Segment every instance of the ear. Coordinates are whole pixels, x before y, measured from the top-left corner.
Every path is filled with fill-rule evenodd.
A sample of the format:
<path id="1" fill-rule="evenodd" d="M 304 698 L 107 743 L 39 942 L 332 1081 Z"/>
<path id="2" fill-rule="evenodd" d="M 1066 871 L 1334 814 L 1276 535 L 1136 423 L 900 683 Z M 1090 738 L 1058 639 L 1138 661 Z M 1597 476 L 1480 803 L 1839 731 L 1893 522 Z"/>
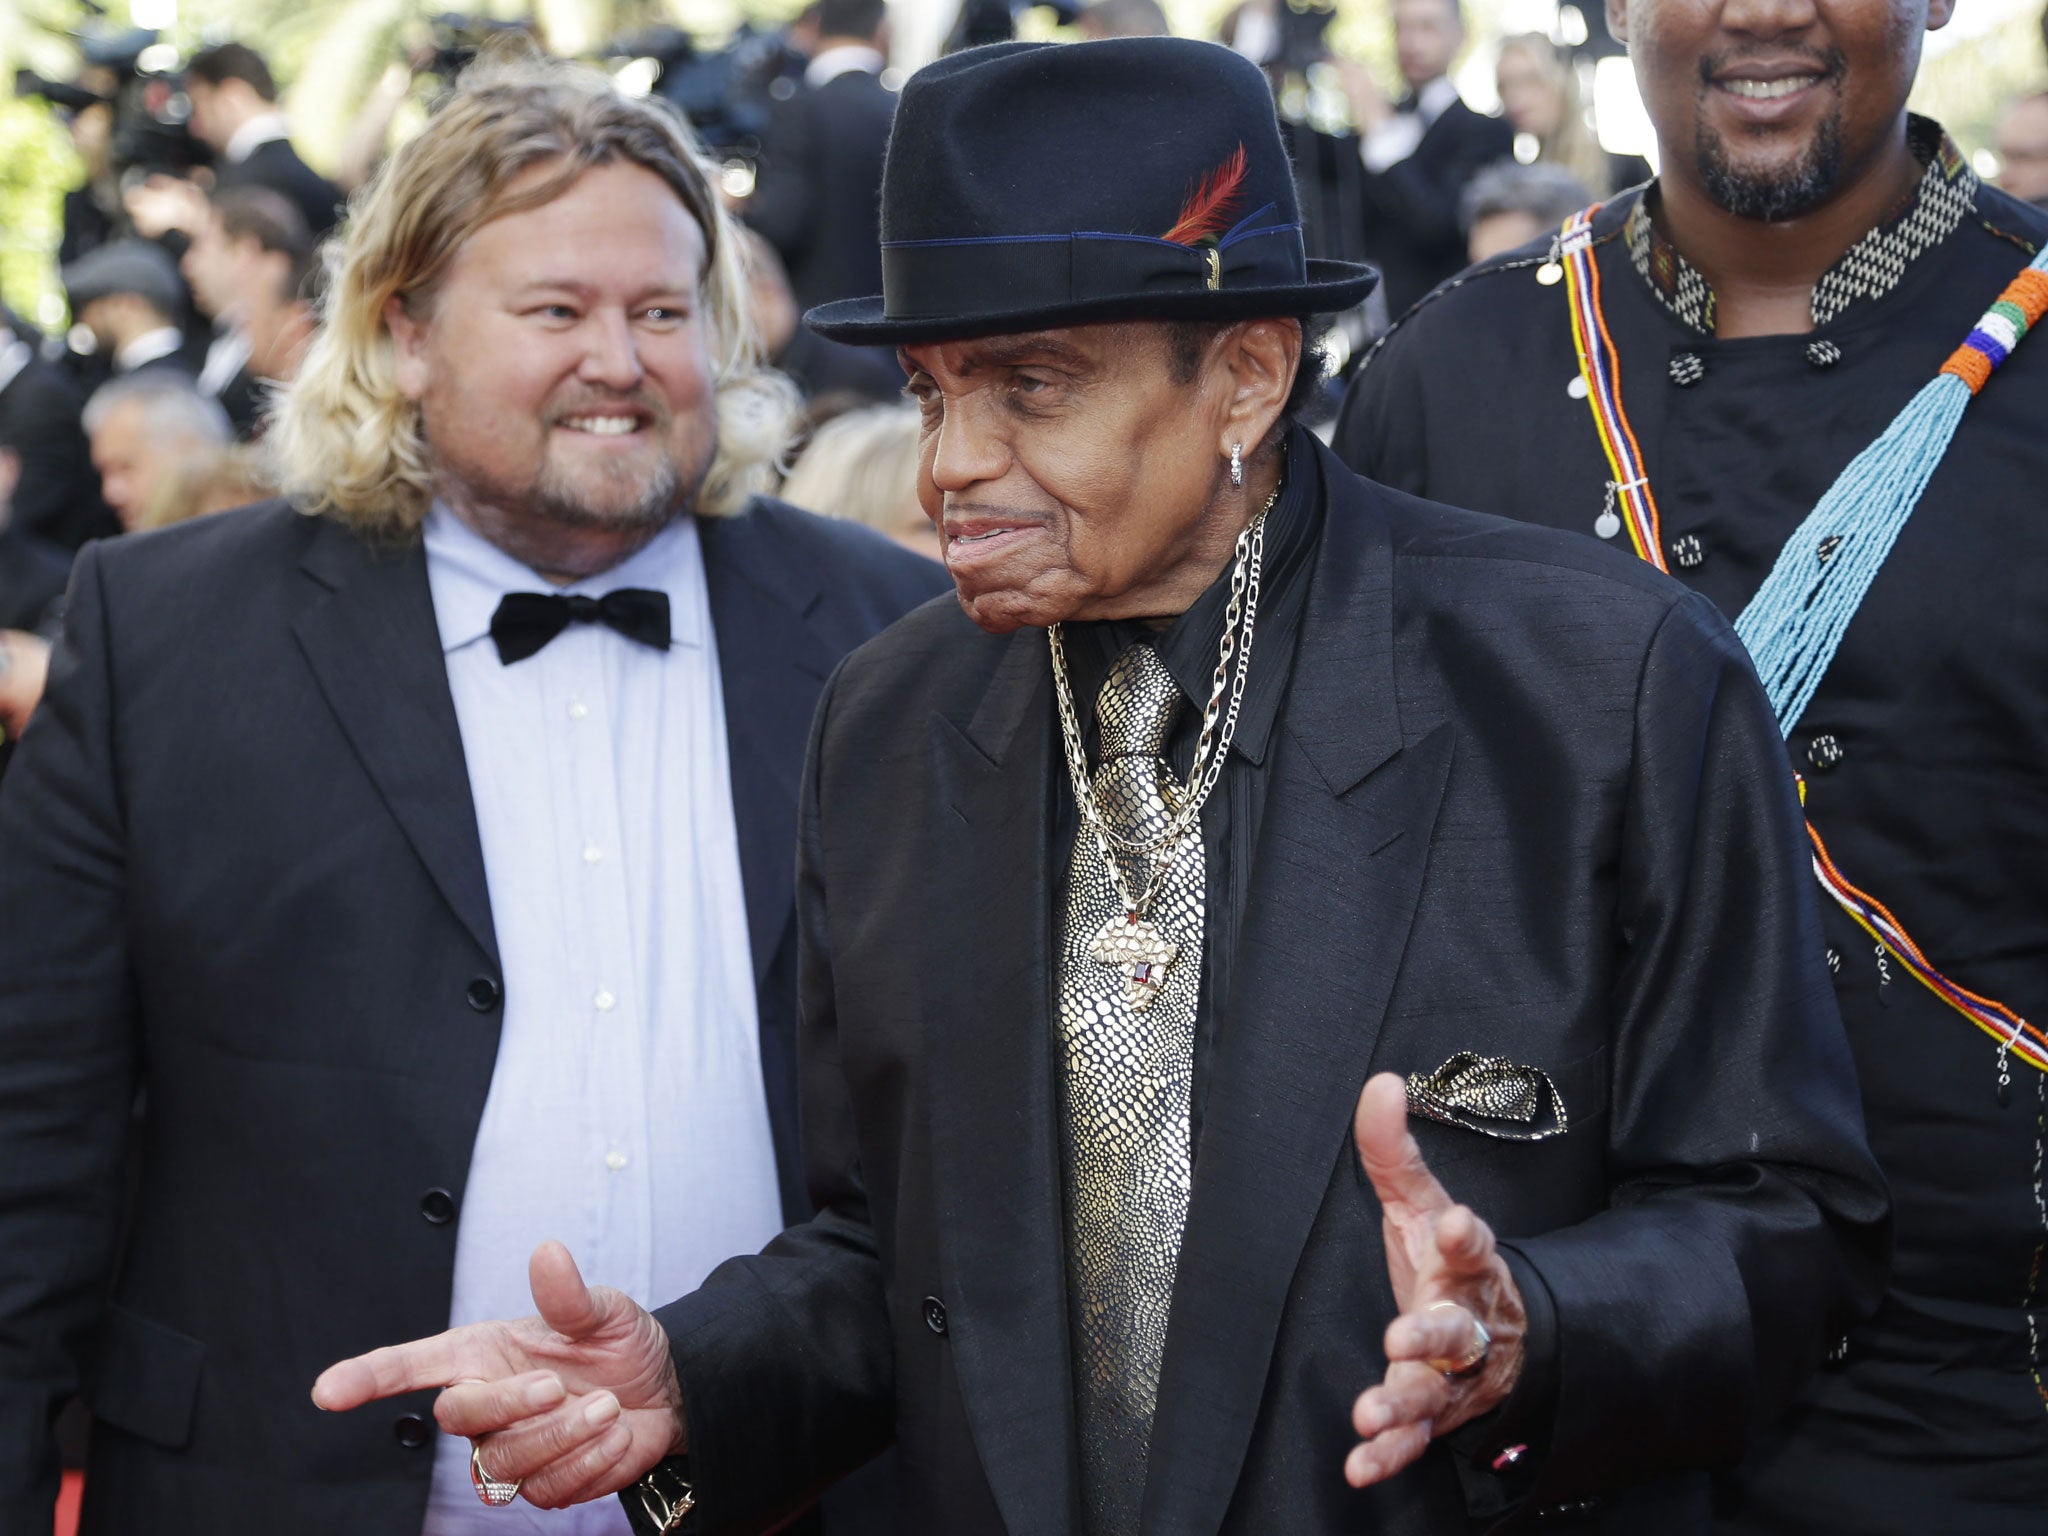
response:
<path id="1" fill-rule="evenodd" d="M 20 479 L 20 458 L 18 452 L 10 447 L 0 447 L 0 531 L 4 531 L 10 520 L 11 501 Z"/>
<path id="2" fill-rule="evenodd" d="M 1604 0 L 1606 23 L 1611 36 L 1626 47 L 1629 41 L 1627 19 L 1627 0 Z M 1937 4 L 1943 0 L 1936 0 Z"/>
<path id="3" fill-rule="evenodd" d="M 426 338 L 429 322 L 423 322 L 407 312 L 401 299 L 394 297 L 387 300 L 382 315 L 384 325 L 392 339 L 396 382 L 401 394 L 410 401 L 417 403 L 425 393 L 429 375 Z"/>
<path id="4" fill-rule="evenodd" d="M 1930 0 L 1926 28 L 1930 32 L 1942 29 L 1952 20 L 1955 8 L 1955 0 Z"/>
<path id="5" fill-rule="evenodd" d="M 1294 319 L 1266 318 L 1242 323 L 1224 336 L 1220 361 L 1226 372 L 1230 390 L 1219 453 L 1226 459 L 1235 443 L 1253 452 L 1263 445 L 1282 412 L 1302 359 L 1303 337 L 1300 323 Z"/>

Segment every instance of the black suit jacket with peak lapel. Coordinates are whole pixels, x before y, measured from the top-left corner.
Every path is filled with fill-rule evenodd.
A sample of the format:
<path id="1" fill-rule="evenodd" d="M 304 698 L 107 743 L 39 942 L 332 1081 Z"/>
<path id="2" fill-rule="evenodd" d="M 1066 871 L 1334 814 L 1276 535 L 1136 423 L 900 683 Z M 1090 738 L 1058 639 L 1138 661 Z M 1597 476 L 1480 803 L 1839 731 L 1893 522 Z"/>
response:
<path id="1" fill-rule="evenodd" d="M 286 1531 L 352 1536 L 419 1531 L 430 1474 L 430 1395 L 352 1415 L 322 1416 L 309 1403 L 310 1381 L 332 1359 L 446 1327 L 457 1223 L 473 1139 L 497 1055 L 501 973 L 469 783 L 421 549 L 377 553 L 339 525 L 271 504 L 86 549 L 47 695 L 0 794 L 0 1531 L 48 1530 L 57 1475 L 48 1421 L 60 1398 L 81 1386 L 95 1417 L 83 1528 L 190 1536 Z M 819 690 L 845 652 L 945 584 L 943 572 L 862 529 L 763 501 L 739 516 L 700 523 L 723 689 L 742 875 L 759 996 L 764 1083 L 789 1217 L 805 1214 L 796 1141 L 793 876 L 803 746 Z M 139 1086 L 139 1187 L 122 1237 L 122 1152 Z"/>
<path id="2" fill-rule="evenodd" d="M 1887 1207 L 1864 1140 L 1800 851 L 1798 814 L 1769 713 L 1738 644 L 1708 603 L 1590 542 L 1432 506 L 1360 481 L 1325 454 L 1328 512 L 1281 721 L 1231 997 L 1223 1009 L 1167 1343 L 1143 1527 L 1148 1536 L 1455 1532 L 1584 1499 L 1556 1528 L 1676 1532 L 1699 1514 L 1699 1465 L 1728 1459 L 1875 1290 Z M 951 1536 L 1057 1536 L 1078 1528 L 1050 1016 L 1053 944 L 1048 822 L 1061 777 L 1044 634 L 986 635 L 937 602 L 854 653 L 826 691 L 807 766 L 798 884 L 807 1168 L 821 1214 L 663 1311 L 683 1387 L 702 1530 L 755 1529 L 894 1436 L 915 1530 Z M 1537 1274 L 1558 1347 L 1538 1444 L 1509 1479 L 1443 1443 L 1386 1486 L 1353 1492 L 1342 1477 L 1353 1397 L 1380 1376 L 1391 1303 L 1378 1205 L 1352 1148 L 1351 1116 L 1369 1072 L 1432 1070 L 1466 1049 L 1546 1071 L 1569 1112 L 1564 1134 L 1530 1143 L 1417 1120 L 1422 1150 L 1454 1196 L 1473 1203 Z"/>

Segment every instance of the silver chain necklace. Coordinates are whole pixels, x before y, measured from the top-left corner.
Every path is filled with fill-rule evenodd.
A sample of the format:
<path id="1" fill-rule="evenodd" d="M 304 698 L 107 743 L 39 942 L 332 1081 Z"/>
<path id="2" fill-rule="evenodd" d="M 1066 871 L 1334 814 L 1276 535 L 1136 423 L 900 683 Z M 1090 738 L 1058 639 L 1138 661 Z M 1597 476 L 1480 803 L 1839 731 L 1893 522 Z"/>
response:
<path id="1" fill-rule="evenodd" d="M 1242 531 L 1235 546 L 1230 595 L 1216 669 L 1187 781 L 1177 792 L 1167 791 L 1174 808 L 1165 829 L 1151 838 L 1130 838 L 1108 825 L 1096 802 L 1065 659 L 1061 624 L 1050 625 L 1048 633 L 1065 754 L 1077 805 L 1100 850 L 1116 893 L 1133 925 L 1146 912 L 1178 858 L 1183 841 L 1198 824 L 1201 809 L 1220 776 L 1236 728 L 1249 665 L 1261 576 L 1265 522 L 1280 493 L 1278 486 Z M 1120 852 L 1152 863 L 1144 888 L 1134 894 L 1123 872 Z"/>

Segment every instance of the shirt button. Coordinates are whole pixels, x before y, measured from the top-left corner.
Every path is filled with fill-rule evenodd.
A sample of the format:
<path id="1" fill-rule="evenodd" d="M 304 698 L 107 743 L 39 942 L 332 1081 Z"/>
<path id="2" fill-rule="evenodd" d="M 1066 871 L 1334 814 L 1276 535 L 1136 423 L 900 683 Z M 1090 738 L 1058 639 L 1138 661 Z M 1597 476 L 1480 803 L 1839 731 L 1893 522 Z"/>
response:
<path id="1" fill-rule="evenodd" d="M 612 1171 L 620 1171 L 627 1167 L 629 1160 L 627 1154 L 622 1151 L 614 1150 L 607 1154 L 604 1161 L 607 1168 Z"/>
<path id="2" fill-rule="evenodd" d="M 393 1421 L 393 1434 L 397 1442 L 406 1449 L 419 1449 L 428 1444 L 432 1434 L 431 1425 L 425 1417 L 416 1413 L 407 1413 L 399 1416 Z"/>
<path id="3" fill-rule="evenodd" d="M 1570 378 L 1566 387 L 1568 396 L 1575 400 L 1583 400 L 1588 397 L 1589 389 L 1584 376 L 1580 374 L 1575 374 Z"/>
<path id="4" fill-rule="evenodd" d="M 1845 757 L 1845 751 L 1837 738 L 1831 734 L 1822 734 L 1814 737 L 1809 744 L 1808 759 L 1817 770 L 1826 771 L 1835 768 Z"/>
<path id="5" fill-rule="evenodd" d="M 926 1325 L 933 1334 L 943 1336 L 947 1334 L 948 1324 L 946 1308 L 937 1296 L 926 1296 L 923 1305 L 923 1314 Z"/>
<path id="6" fill-rule="evenodd" d="M 419 1206 L 422 1217 L 431 1225 L 447 1225 L 455 1217 L 456 1205 L 450 1192 L 441 1188 L 432 1188 L 421 1196 Z"/>
<path id="7" fill-rule="evenodd" d="M 573 720 L 583 720 L 589 713 L 587 705 L 578 700 L 570 703 L 567 707 L 568 716 Z"/>
<path id="8" fill-rule="evenodd" d="M 1830 368 L 1840 362 L 1843 355 L 1841 349 L 1835 342 L 1828 340 L 1816 340 L 1809 343 L 1805 350 L 1805 356 L 1810 366 L 1816 369 L 1825 369 Z"/>
<path id="9" fill-rule="evenodd" d="M 1671 545 L 1671 555 L 1674 563 L 1685 569 L 1695 569 L 1705 561 L 1705 551 L 1702 541 L 1695 535 L 1687 534 L 1675 539 Z"/>
<path id="10" fill-rule="evenodd" d="M 1704 360 L 1695 353 L 1682 352 L 1673 356 L 1669 365 L 1669 375 L 1672 382 L 1680 387 L 1691 387 L 1702 380 L 1707 372 Z"/>
<path id="11" fill-rule="evenodd" d="M 601 990 L 593 997 L 593 1005 L 599 1012 L 608 1012 L 613 1010 L 616 1005 L 616 1000 L 613 994 L 606 990 Z"/>
<path id="12" fill-rule="evenodd" d="M 602 861 L 603 855 L 601 848 L 593 843 L 585 845 L 582 851 L 582 859 L 586 864 L 594 865 Z"/>
<path id="13" fill-rule="evenodd" d="M 469 1006 L 475 1011 L 482 1013 L 490 1012 L 498 1006 L 502 998 L 502 988 L 497 979 L 487 974 L 477 976 L 470 981 L 465 990 L 465 996 Z"/>

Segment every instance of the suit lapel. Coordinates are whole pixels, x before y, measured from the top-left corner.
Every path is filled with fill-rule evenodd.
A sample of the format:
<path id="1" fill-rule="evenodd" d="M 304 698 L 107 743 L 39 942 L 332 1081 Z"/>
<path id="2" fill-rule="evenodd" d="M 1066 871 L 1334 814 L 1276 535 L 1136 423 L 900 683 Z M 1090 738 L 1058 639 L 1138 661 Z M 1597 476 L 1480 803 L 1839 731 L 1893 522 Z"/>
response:
<path id="1" fill-rule="evenodd" d="M 375 554 L 353 535 L 332 521 L 322 521 L 301 565 L 316 590 L 294 625 L 295 635 L 323 694 L 365 769 L 451 909 L 494 962 L 497 953 L 475 811 L 421 547 Z"/>
<path id="2" fill-rule="evenodd" d="M 1051 682 L 1043 633 L 1029 628 L 1012 636 L 974 718 L 963 724 L 933 716 L 931 788 L 925 800 L 932 929 L 924 950 L 935 977 L 927 1017 L 932 1021 L 934 1178 L 954 1356 L 963 1400 L 987 1479 L 1010 1536 L 1056 1536 L 1073 1528 L 1075 1500 L 1071 1390 L 1065 1326 L 1065 1276 L 1049 1018 Z"/>
<path id="3" fill-rule="evenodd" d="M 1221 1022 L 1166 1346 L 1143 1524 L 1145 1532 L 1211 1533 L 1224 1519 L 1250 1441 L 1292 1276 L 1335 1169 L 1350 1144 L 1350 1126 L 1415 913 L 1455 738 L 1446 724 L 1403 743 L 1394 673 L 1392 562 L 1384 516 L 1350 473 L 1326 461 L 1331 500 L 1293 671 L 1243 926 L 1235 990 Z"/>
<path id="4" fill-rule="evenodd" d="M 793 568 L 771 548 L 756 514 L 698 520 L 725 710 L 726 737 L 750 944 L 758 986 L 764 979 L 793 917 L 794 849 L 802 763 L 816 701 L 836 659 L 808 620 L 824 595 L 815 570 Z"/>

